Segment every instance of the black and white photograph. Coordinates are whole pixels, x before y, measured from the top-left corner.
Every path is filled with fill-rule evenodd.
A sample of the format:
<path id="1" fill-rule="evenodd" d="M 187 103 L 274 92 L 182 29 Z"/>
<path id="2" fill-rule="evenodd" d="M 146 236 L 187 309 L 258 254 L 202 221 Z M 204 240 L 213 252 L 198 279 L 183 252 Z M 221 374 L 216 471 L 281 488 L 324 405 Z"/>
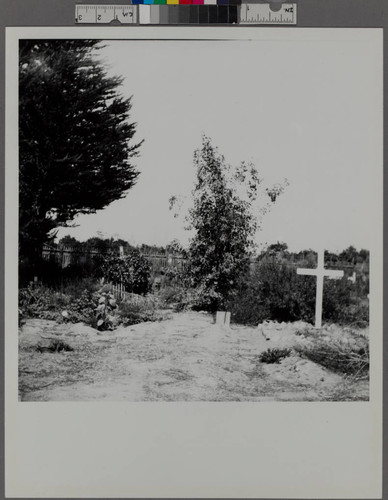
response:
<path id="1" fill-rule="evenodd" d="M 6 469 L 7 497 L 186 498 L 377 498 L 381 489 L 383 124 L 382 32 L 374 29 L 211 29 L 167 28 L 76 27 L 8 28 L 6 41 L 5 316 Z"/>
<path id="2" fill-rule="evenodd" d="M 93 39 L 19 39 L 19 200 L 18 239 L 19 273 L 19 401 L 204 401 L 208 402 L 329 401 L 368 401 L 370 360 L 370 261 L 376 229 L 372 219 L 376 211 L 375 141 L 376 123 L 373 82 L 375 65 L 368 43 L 348 41 L 336 44 L 318 39 L 309 43 L 272 41 L 107 40 Z"/>

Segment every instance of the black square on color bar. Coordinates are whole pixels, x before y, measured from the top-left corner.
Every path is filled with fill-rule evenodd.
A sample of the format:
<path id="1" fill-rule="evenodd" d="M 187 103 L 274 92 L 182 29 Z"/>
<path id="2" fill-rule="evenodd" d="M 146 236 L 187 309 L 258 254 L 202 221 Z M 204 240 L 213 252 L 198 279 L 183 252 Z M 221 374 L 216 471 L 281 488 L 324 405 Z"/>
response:
<path id="1" fill-rule="evenodd" d="M 218 5 L 218 23 L 225 24 L 229 23 L 228 22 L 228 6 L 224 5 Z"/>
<path id="2" fill-rule="evenodd" d="M 209 22 L 209 12 L 208 5 L 199 5 L 199 23 L 202 24 L 208 24 Z"/>
<path id="3" fill-rule="evenodd" d="M 241 5 L 242 1 L 241 3 L 241 0 L 229 0 L 229 5 Z"/>
<path id="4" fill-rule="evenodd" d="M 229 24 L 236 23 L 237 23 L 237 6 L 235 5 L 229 5 L 228 8 L 228 18 L 229 16 L 228 22 Z"/>
<path id="5" fill-rule="evenodd" d="M 209 5 L 209 23 L 217 23 L 217 5 Z"/>
<path id="6" fill-rule="evenodd" d="M 189 5 L 190 24 L 198 24 L 199 22 L 199 8 L 198 10 L 199 5 Z"/>
<path id="7" fill-rule="evenodd" d="M 187 5 L 179 5 L 178 11 L 179 11 L 178 17 L 179 21 L 179 24 L 189 24 L 189 6 Z"/>

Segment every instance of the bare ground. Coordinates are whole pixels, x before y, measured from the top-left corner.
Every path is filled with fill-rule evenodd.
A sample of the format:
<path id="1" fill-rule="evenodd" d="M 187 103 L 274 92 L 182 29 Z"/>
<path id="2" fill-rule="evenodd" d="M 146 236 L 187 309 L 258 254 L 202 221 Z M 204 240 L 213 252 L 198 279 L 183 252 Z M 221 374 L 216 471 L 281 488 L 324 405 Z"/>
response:
<path id="1" fill-rule="evenodd" d="M 265 364 L 258 360 L 259 354 L 269 348 L 291 347 L 310 340 L 300 333 L 308 325 L 301 323 L 263 324 L 256 328 L 234 325 L 229 329 L 223 329 L 213 324 L 212 315 L 198 312 L 171 313 L 164 321 L 119 328 L 112 332 L 100 332 L 81 324 L 58 324 L 52 320 L 28 319 L 19 331 L 19 397 L 21 401 L 74 401 L 99 400 L 122 401 L 331 401 L 369 400 L 369 380 L 357 381 L 341 376 L 297 355 L 295 351 L 278 364 Z M 67 352 L 44 352 L 53 339 L 67 343 L 74 350 Z M 338 327 L 330 327 L 327 334 L 335 337 L 347 333 Z"/>

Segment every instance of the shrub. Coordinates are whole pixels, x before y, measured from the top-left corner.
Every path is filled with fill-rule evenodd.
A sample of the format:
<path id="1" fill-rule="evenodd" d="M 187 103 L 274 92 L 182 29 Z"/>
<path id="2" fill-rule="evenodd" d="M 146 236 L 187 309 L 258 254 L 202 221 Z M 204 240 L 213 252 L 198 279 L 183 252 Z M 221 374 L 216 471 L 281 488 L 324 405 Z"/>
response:
<path id="1" fill-rule="evenodd" d="M 112 293 L 106 292 L 100 292 L 98 295 L 98 304 L 95 310 L 96 327 L 100 330 L 113 330 L 117 326 L 118 322 L 117 318 L 115 316 L 115 311 L 117 307 L 117 303 Z"/>
<path id="2" fill-rule="evenodd" d="M 295 268 L 284 263 L 278 262 L 265 262 L 260 264 L 252 275 L 247 275 L 242 278 L 236 297 L 229 304 L 233 321 L 244 324 L 256 324 L 265 320 L 286 321 L 302 320 L 309 322 L 314 322 L 315 310 L 316 281 L 313 277 L 297 275 Z M 323 321 L 344 324 L 350 324 L 356 326 L 367 326 L 369 319 L 368 301 L 358 296 L 358 287 L 345 278 L 340 280 L 325 280 L 323 298 Z"/>
<path id="3" fill-rule="evenodd" d="M 142 300 L 128 300 L 122 301 L 119 305 L 118 314 L 119 312 L 120 320 L 125 326 L 127 326 L 149 321 L 158 321 L 164 318 L 162 316 L 157 314 L 156 307 L 156 302 L 153 300 L 147 300 L 147 296 Z"/>
<path id="4" fill-rule="evenodd" d="M 349 324 L 353 326 L 364 327 L 369 324 L 369 308 L 368 301 L 357 295 L 357 286 L 345 278 L 340 280 L 326 280 L 324 285 L 323 306 L 323 318 L 328 321 L 335 322 L 342 324 Z"/>
<path id="5" fill-rule="evenodd" d="M 68 283 L 75 282 L 79 281 L 80 279 L 84 280 L 91 279 L 96 280 L 96 278 L 100 277 L 100 269 L 102 257 L 99 255 L 83 263 L 79 262 L 75 262 L 66 267 L 62 271 L 61 276 L 62 282 Z"/>
<path id="6" fill-rule="evenodd" d="M 173 287 L 168 285 L 159 292 L 159 296 L 161 303 L 161 307 L 173 307 L 176 311 L 180 311 L 186 308 L 190 308 L 193 306 L 193 302 L 192 295 L 186 287 L 182 286 L 177 286 Z"/>
<path id="7" fill-rule="evenodd" d="M 123 257 L 111 256 L 106 257 L 101 267 L 102 274 L 105 279 L 115 284 L 122 284 L 126 291 L 138 294 L 146 294 L 150 289 L 151 266 L 145 257 L 141 255 L 138 249 L 128 249 L 128 254 Z"/>
<path id="8" fill-rule="evenodd" d="M 32 317 L 37 317 L 43 319 L 60 321 L 61 319 L 74 323 L 83 321 L 88 324 L 92 324 L 94 315 L 94 309 L 97 305 L 95 294 L 89 290 L 78 289 L 75 299 L 72 295 L 62 293 L 52 288 L 42 285 L 32 285 L 19 289 L 19 318 Z"/>
<path id="9" fill-rule="evenodd" d="M 72 323 L 83 322 L 92 326 L 94 325 L 94 312 L 98 302 L 96 294 L 88 289 L 84 289 L 77 298 L 73 298 L 65 310 L 68 314 L 64 317 Z"/>
<path id="10" fill-rule="evenodd" d="M 300 355 L 333 371 L 352 376 L 356 378 L 361 378 L 367 376 L 369 372 L 369 348 L 368 343 L 365 339 L 363 346 L 350 346 L 344 343 L 333 342 L 329 343 L 324 341 L 315 341 L 314 344 L 307 346 L 297 346 L 295 349 Z"/>
<path id="11" fill-rule="evenodd" d="M 42 319 L 57 320 L 60 316 L 60 311 L 70 303 L 69 297 L 68 297 L 54 290 L 42 285 L 30 285 L 19 290 L 19 312 L 22 317 L 38 317 Z"/>
<path id="12" fill-rule="evenodd" d="M 90 277 L 85 277 L 69 280 L 64 281 L 61 287 L 61 292 L 66 295 L 70 296 L 73 301 L 82 297 L 85 299 L 86 297 L 90 297 L 94 294 L 100 289 L 100 285 L 96 278 Z"/>
<path id="13" fill-rule="evenodd" d="M 256 324 L 266 320 L 289 321 L 299 320 L 312 321 L 314 317 L 315 305 L 315 284 L 313 279 L 303 276 L 298 276 L 294 268 L 281 263 L 264 263 L 259 266 L 252 275 L 248 275 L 242 278 L 237 295 L 229 305 L 234 321 L 244 324 Z"/>
<path id="14" fill-rule="evenodd" d="M 289 349 L 285 349 L 271 348 L 266 351 L 260 354 L 259 359 L 261 362 L 270 364 L 274 363 L 278 363 L 284 358 L 289 356 L 291 352 L 291 350 Z"/>

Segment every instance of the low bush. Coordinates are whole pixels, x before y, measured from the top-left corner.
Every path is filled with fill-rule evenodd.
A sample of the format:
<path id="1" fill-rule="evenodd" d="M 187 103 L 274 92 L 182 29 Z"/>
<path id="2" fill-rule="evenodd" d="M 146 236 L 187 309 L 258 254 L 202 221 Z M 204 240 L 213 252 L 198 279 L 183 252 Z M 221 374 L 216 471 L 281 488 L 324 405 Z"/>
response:
<path id="1" fill-rule="evenodd" d="M 67 307 L 62 313 L 63 317 L 68 321 L 74 323 L 83 322 L 89 325 L 94 326 L 95 309 L 97 306 L 98 300 L 95 292 L 85 289 L 80 294 L 76 299 L 72 297 Z M 64 312 L 68 314 L 63 315 Z"/>
<path id="2" fill-rule="evenodd" d="M 291 354 L 291 350 L 286 348 L 286 349 L 271 348 L 259 355 L 259 361 L 270 364 L 276 363 L 280 363 L 280 361 Z"/>
<path id="3" fill-rule="evenodd" d="M 151 266 L 147 259 L 137 249 L 133 248 L 128 250 L 129 253 L 123 257 L 113 256 L 109 256 L 105 258 L 101 266 L 101 273 L 104 279 L 115 284 L 122 284 L 127 292 L 138 294 L 145 294 L 149 292 L 151 284 Z"/>
<path id="4" fill-rule="evenodd" d="M 309 277 L 297 275 L 295 269 L 289 266 L 276 263 L 265 263 L 256 269 L 252 275 L 245 276 L 241 281 L 237 294 L 229 304 L 233 320 L 238 323 L 247 324 L 257 324 L 265 320 L 288 321 L 302 320 L 310 322 L 314 319 L 315 303 L 315 281 Z"/>
<path id="5" fill-rule="evenodd" d="M 97 292 L 101 287 L 101 286 L 97 279 L 92 277 L 87 277 L 81 278 L 79 277 L 74 279 L 64 280 L 60 287 L 61 292 L 66 295 L 70 296 L 74 300 L 80 298 L 87 292 L 91 295 Z"/>
<path id="6" fill-rule="evenodd" d="M 62 321 L 62 320 L 74 323 L 81 321 L 90 324 L 93 322 L 94 310 L 97 305 L 95 294 L 88 290 L 79 290 L 76 297 L 61 292 L 43 285 L 30 285 L 19 290 L 19 314 L 20 318 L 35 317 L 42 319 Z"/>
<path id="7" fill-rule="evenodd" d="M 116 302 L 109 285 L 105 285 L 96 292 L 97 284 L 94 282 L 90 282 L 88 289 L 80 290 L 74 285 L 70 284 L 63 289 L 68 293 L 63 293 L 43 285 L 30 285 L 19 290 L 19 324 L 29 317 L 75 323 L 82 322 L 100 330 L 112 330 L 120 324 L 128 325 L 140 323 L 146 321 L 159 321 L 165 317 L 158 312 L 160 305 L 160 300 L 155 296 L 150 295 L 144 296 L 133 294 L 126 294 L 127 299 Z"/>
<path id="8" fill-rule="evenodd" d="M 186 287 L 180 286 L 168 286 L 160 290 L 159 295 L 160 303 L 162 308 L 172 308 L 177 311 L 183 310 L 187 308 L 191 308 L 192 304 L 192 295 Z"/>
<path id="9" fill-rule="evenodd" d="M 265 320 L 284 321 L 291 321 L 302 320 L 310 323 L 314 321 L 315 308 L 316 281 L 313 277 L 297 275 L 295 268 L 286 264 L 267 262 L 260 265 L 253 274 L 243 277 L 239 286 L 236 296 L 230 301 L 228 306 L 232 314 L 233 321 L 243 324 L 257 324 Z M 323 321 L 362 327 L 368 325 L 369 319 L 368 301 L 366 297 L 360 297 L 357 286 L 344 278 L 340 280 L 325 280 L 323 298 Z"/>
<path id="10" fill-rule="evenodd" d="M 200 284 L 195 288 L 191 291 L 189 295 L 190 299 L 187 306 L 196 311 L 206 311 L 214 313 L 217 310 L 224 310 L 228 307 L 225 304 L 225 299 L 221 293 L 204 284 Z"/>
<path id="11" fill-rule="evenodd" d="M 59 318 L 61 310 L 67 307 L 71 301 L 70 297 L 45 286 L 39 285 L 30 285 L 19 290 L 19 312 L 22 317 L 38 317 L 42 319 L 55 320 Z"/>
<path id="12" fill-rule="evenodd" d="M 148 300 L 144 300 L 143 301 L 134 299 L 121 301 L 118 307 L 118 314 L 120 318 L 120 322 L 125 326 L 132 325 L 149 321 L 158 321 L 164 318 L 157 311 L 157 302 L 153 299 L 149 298 Z M 143 298 L 147 299 L 147 297 Z"/>

